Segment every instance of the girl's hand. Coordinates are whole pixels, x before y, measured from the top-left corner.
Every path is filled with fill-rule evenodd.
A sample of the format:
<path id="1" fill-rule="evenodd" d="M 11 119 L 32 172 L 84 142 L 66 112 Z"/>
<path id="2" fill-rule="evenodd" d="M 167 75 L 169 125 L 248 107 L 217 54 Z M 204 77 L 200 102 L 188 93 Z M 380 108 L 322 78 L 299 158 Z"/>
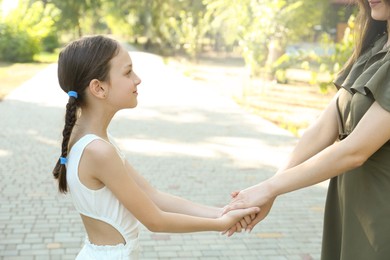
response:
<path id="1" fill-rule="evenodd" d="M 232 210 L 223 215 L 219 218 L 222 222 L 223 228 L 222 230 L 226 230 L 237 224 L 240 226 L 240 232 L 243 224 L 245 229 L 249 223 L 247 222 L 251 223 L 251 215 L 253 216 L 260 212 L 260 208 L 256 207 L 251 207 L 249 208 Z"/>
<path id="2" fill-rule="evenodd" d="M 235 233 L 239 233 L 243 231 L 249 231 L 250 226 L 254 226 L 255 224 L 252 223 L 253 221 L 259 213 L 255 214 L 248 215 L 246 216 L 234 225 L 220 234 L 225 235 L 227 232 L 229 237 Z"/>

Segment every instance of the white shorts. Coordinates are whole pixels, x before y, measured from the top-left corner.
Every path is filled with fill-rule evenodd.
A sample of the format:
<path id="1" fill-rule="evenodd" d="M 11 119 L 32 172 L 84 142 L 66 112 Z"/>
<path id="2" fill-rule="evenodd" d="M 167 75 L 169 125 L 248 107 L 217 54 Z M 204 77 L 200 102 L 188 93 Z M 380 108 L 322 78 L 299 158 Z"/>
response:
<path id="1" fill-rule="evenodd" d="M 97 245 L 91 244 L 87 238 L 85 244 L 77 256 L 76 255 L 76 260 L 126 260 L 137 260 L 139 257 L 139 250 L 138 239 L 132 240 L 127 242 L 126 245 L 120 244 L 112 246 L 104 245 Z"/>

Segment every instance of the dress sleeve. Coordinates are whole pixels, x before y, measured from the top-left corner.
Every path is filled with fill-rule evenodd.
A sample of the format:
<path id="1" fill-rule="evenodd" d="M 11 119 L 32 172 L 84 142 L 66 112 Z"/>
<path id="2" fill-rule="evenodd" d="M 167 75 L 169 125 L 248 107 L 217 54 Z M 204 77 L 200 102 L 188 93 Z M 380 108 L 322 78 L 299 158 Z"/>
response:
<path id="1" fill-rule="evenodd" d="M 364 72 L 365 66 L 366 63 L 372 54 L 373 50 L 369 50 L 360 56 L 357 60 L 351 67 L 346 69 L 340 73 L 338 75 L 334 83 L 337 88 L 338 89 L 343 88 L 347 90 L 349 92 L 351 92 L 351 88 L 354 84 L 357 78 Z"/>
<path id="2" fill-rule="evenodd" d="M 351 70 L 351 68 L 346 68 L 346 69 L 338 74 L 336 78 L 333 82 L 333 83 L 336 87 L 338 90 L 343 87 L 343 84 L 348 76 Z"/>
<path id="3" fill-rule="evenodd" d="M 365 74 L 366 70 L 367 62 L 376 54 L 381 51 L 383 45 L 386 40 L 387 42 L 387 37 L 388 36 L 384 35 L 375 42 L 371 48 L 369 48 L 359 57 L 357 59 L 351 67 L 346 69 L 337 75 L 337 77 L 334 82 L 337 89 L 343 88 L 347 90 L 348 92 L 352 93 L 351 89 L 355 84 L 358 78 Z M 375 64 L 379 62 L 375 62 Z"/>
<path id="4" fill-rule="evenodd" d="M 371 94 L 381 107 L 390 112 L 390 59 L 384 59 L 377 62 L 371 66 L 361 75 L 356 79 L 355 83 L 351 87 L 352 92 L 358 92 L 365 95 Z"/>

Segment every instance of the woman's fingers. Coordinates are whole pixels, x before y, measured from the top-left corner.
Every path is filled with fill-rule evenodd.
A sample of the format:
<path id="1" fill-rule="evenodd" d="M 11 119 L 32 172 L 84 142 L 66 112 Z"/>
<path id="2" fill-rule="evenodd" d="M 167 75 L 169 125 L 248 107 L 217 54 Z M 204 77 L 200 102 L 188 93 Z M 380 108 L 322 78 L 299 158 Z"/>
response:
<path id="1" fill-rule="evenodd" d="M 234 191 L 231 193 L 231 197 L 234 198 L 238 195 L 240 191 Z"/>
<path id="2" fill-rule="evenodd" d="M 240 222 L 237 222 L 235 226 L 236 226 L 236 232 L 240 233 L 242 229 Z"/>
<path id="3" fill-rule="evenodd" d="M 244 219 L 247 225 L 249 225 L 252 221 L 252 215 L 254 215 L 256 214 L 253 214 L 249 215 L 248 215 L 244 217 Z"/>
<path id="4" fill-rule="evenodd" d="M 263 216 L 261 214 L 257 214 L 255 218 L 252 220 L 250 224 L 248 224 L 247 229 L 247 231 L 248 229 L 250 233 L 254 227 L 263 219 Z"/>
<path id="5" fill-rule="evenodd" d="M 246 223 L 245 218 L 244 216 L 243 220 L 242 218 L 239 223 L 240 223 L 241 228 L 245 230 L 248 224 Z"/>

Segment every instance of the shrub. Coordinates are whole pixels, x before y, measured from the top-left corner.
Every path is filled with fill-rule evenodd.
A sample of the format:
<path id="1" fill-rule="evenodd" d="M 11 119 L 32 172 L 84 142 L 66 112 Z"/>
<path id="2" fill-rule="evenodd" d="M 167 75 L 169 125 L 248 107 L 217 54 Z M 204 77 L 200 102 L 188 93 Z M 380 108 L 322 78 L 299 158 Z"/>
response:
<path id="1" fill-rule="evenodd" d="M 29 1 L 25 0 L 19 2 L 17 7 L 0 20 L 0 59 L 5 61 L 14 62 L 26 62 L 33 61 L 34 54 L 38 54 L 42 50 L 51 52 L 59 46 L 53 19 L 58 13 L 58 11 L 53 4 L 45 4 L 39 1 Z"/>
<path id="2" fill-rule="evenodd" d="M 58 37 L 55 32 L 52 32 L 46 36 L 42 39 L 43 50 L 50 53 L 54 52 L 54 50 L 60 46 L 59 42 Z"/>
<path id="3" fill-rule="evenodd" d="M 40 52 L 39 46 L 39 42 L 33 38 L 26 32 L 14 27 L 14 28 L 7 24 L 0 24 L 0 60 L 12 62 L 28 62 L 33 60 L 33 56 Z"/>

